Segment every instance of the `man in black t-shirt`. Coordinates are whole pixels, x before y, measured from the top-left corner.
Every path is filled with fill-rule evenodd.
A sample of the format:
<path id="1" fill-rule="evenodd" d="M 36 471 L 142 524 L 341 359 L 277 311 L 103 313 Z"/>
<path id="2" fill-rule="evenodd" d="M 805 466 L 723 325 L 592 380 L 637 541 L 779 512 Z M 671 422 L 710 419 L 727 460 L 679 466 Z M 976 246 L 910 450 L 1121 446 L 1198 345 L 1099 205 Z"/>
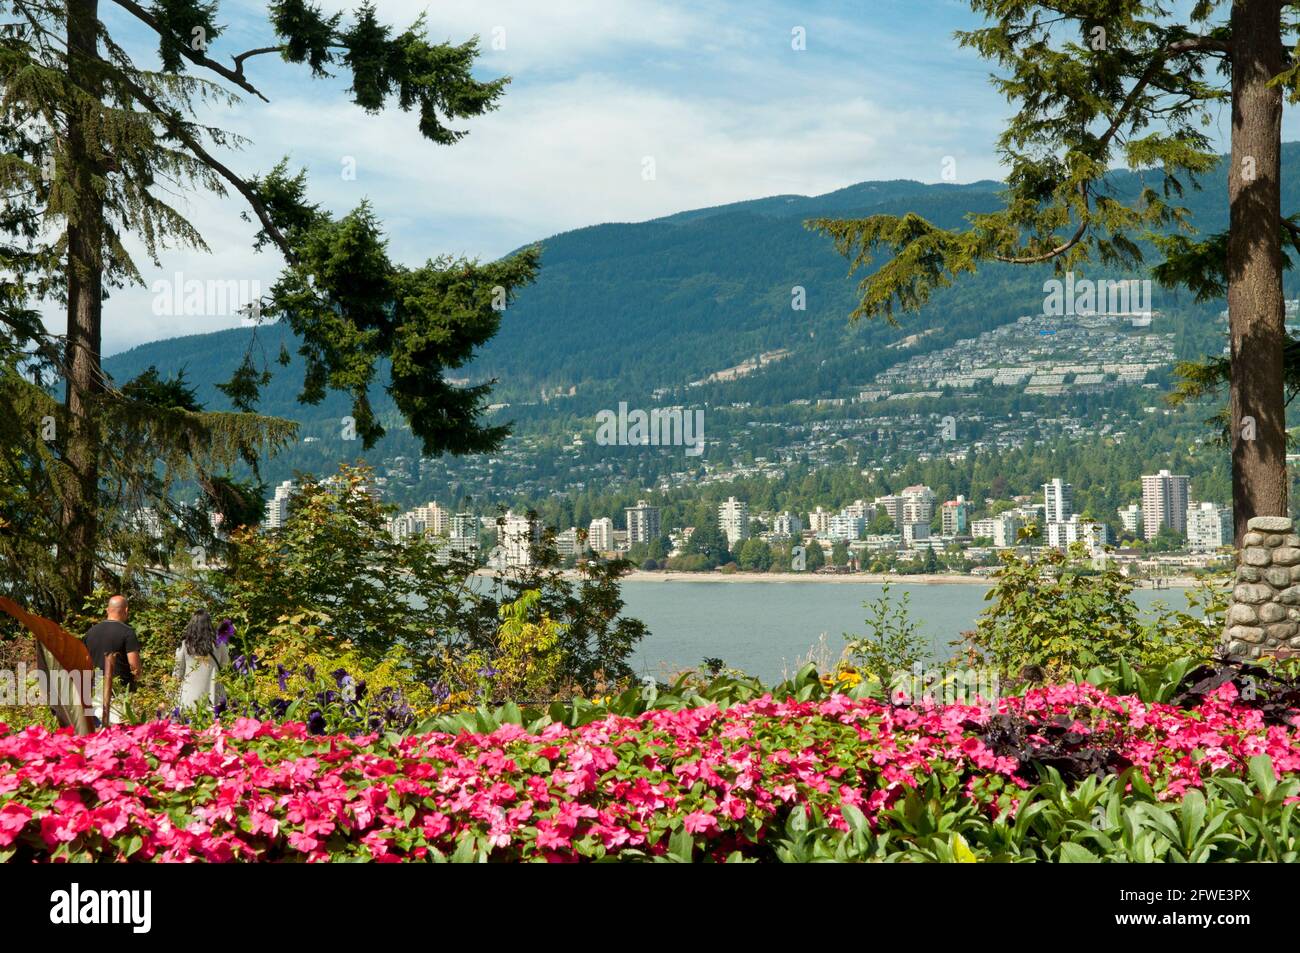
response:
<path id="1" fill-rule="evenodd" d="M 126 597 L 114 594 L 109 600 L 105 620 L 91 627 L 86 634 L 84 641 L 95 668 L 96 686 L 101 682 L 106 659 L 110 654 L 114 655 L 115 690 L 132 690 L 141 671 L 140 646 L 135 632 L 127 622 L 129 611 Z M 95 693 L 96 700 L 103 698 L 102 693 L 98 689 Z M 98 706 L 92 714 L 97 718 L 101 715 Z"/>

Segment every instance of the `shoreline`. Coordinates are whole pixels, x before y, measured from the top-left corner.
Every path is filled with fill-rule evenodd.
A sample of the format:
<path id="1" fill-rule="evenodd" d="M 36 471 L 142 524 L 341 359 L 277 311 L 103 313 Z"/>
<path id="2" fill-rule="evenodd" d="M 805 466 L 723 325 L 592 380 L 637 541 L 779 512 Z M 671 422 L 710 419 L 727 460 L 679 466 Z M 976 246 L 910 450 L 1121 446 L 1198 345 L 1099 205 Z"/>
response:
<path id="1" fill-rule="evenodd" d="M 835 584 L 869 584 L 896 583 L 902 585 L 927 585 L 958 584 L 990 586 L 992 581 L 983 578 L 957 574 L 904 575 L 863 573 L 839 574 L 735 572 L 737 573 L 653 571 L 635 570 L 623 577 L 623 582 L 650 582 L 657 583 L 684 582 L 688 583 L 711 582 L 800 584 L 830 583 Z"/>
<path id="2" fill-rule="evenodd" d="M 906 586 L 967 585 L 990 587 L 994 584 L 990 578 L 959 574 L 939 574 L 917 575 L 868 573 L 839 574 L 738 572 L 734 573 L 705 572 L 649 571 L 637 569 L 621 578 L 620 582 L 651 583 L 762 583 L 785 584 L 886 584 Z M 1169 577 L 1162 580 L 1163 584 L 1158 591 L 1191 589 L 1199 585 L 1201 581 L 1194 577 Z M 496 573 L 480 568 L 473 575 L 484 578 L 494 578 Z M 561 572 L 565 578 L 576 579 L 581 577 L 577 570 L 568 569 Z M 1153 591 L 1154 586 L 1134 584 L 1134 590 Z"/>
<path id="3" fill-rule="evenodd" d="M 739 572 L 727 574 L 716 572 L 686 572 L 634 570 L 624 577 L 621 581 L 656 583 L 681 582 L 724 582 L 747 583 L 810 584 L 828 583 L 837 584 L 894 584 L 912 586 L 941 585 L 975 585 L 988 587 L 994 584 L 990 578 L 959 574 L 938 574 L 916 575 L 869 573 L 836 574 Z M 1193 588 L 1201 582 L 1193 577 L 1171 577 L 1161 581 L 1165 584 L 1158 591 Z M 1134 585 L 1135 589 L 1152 590 L 1151 585 Z"/>

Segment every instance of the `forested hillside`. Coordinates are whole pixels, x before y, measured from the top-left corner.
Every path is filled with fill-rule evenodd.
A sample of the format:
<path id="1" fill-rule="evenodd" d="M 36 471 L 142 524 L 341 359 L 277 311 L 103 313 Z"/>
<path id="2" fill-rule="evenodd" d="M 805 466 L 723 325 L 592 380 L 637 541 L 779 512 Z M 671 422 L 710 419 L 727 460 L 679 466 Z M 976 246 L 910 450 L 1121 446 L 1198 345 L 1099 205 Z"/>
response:
<path id="1" fill-rule="evenodd" d="M 778 408 L 795 401 L 852 396 L 879 372 L 911 355 L 939 349 L 1042 309 L 1047 268 L 986 267 L 936 295 L 919 314 L 902 316 L 900 325 L 847 320 L 857 301 L 856 280 L 825 238 L 805 228 L 804 221 L 821 216 L 913 212 L 944 226 L 998 206 L 997 182 L 956 185 L 869 181 L 818 197 L 780 196 L 690 211 L 638 224 L 601 224 L 545 239 L 541 275 L 506 312 L 500 332 L 460 375 L 475 382 L 495 378 L 494 401 L 510 405 L 498 413 L 522 435 L 557 436 L 581 427 L 598 410 L 627 400 L 634 407 L 683 402 L 692 406 Z M 253 339 L 255 360 L 274 373 L 259 409 L 304 422 L 303 436 L 335 435 L 348 404 L 335 394 L 314 408 L 297 403 L 303 373 L 294 342 L 280 325 L 266 325 L 150 343 L 108 359 L 105 368 L 120 383 L 153 365 L 170 374 L 182 369 L 203 403 L 217 409 L 228 405 L 215 385 L 227 378 Z M 1153 303 L 1176 338 L 1179 359 L 1216 352 L 1223 345 L 1218 302 L 1199 304 L 1156 288 Z M 267 472 L 271 478 L 285 478 L 295 468 L 319 470 L 361 455 L 360 446 L 326 439 L 294 448 Z M 1226 224 L 1225 177 L 1220 169 L 1182 199 L 1203 232 Z M 414 443 L 399 427 L 390 402 L 378 391 L 375 406 L 393 430 L 368 457 L 418 456 Z M 785 352 L 755 372 L 728 380 L 685 386 L 767 352 Z M 1110 186 L 1121 194 L 1161 182 L 1158 173 L 1112 175 Z M 1283 177 L 1290 187 L 1283 208 L 1300 209 L 1299 174 Z M 1288 144 L 1283 160 L 1300 174 L 1300 144 Z M 295 359 L 283 369 L 274 362 L 283 344 Z M 1094 278 L 1142 277 L 1097 269 Z M 906 349 L 890 347 L 922 332 Z"/>

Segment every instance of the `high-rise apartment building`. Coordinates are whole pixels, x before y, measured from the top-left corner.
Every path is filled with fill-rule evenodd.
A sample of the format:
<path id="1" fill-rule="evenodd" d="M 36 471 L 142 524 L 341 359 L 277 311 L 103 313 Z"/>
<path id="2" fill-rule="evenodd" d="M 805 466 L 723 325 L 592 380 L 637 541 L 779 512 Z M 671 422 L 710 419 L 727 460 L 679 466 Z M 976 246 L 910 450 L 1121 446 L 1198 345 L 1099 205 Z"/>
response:
<path id="1" fill-rule="evenodd" d="M 749 516 L 747 503 L 737 500 L 734 496 L 719 504 L 719 528 L 727 537 L 729 546 L 734 547 L 736 543 L 749 538 Z"/>
<path id="2" fill-rule="evenodd" d="M 845 506 L 841 511 L 842 514 L 850 516 L 862 518 L 865 522 L 869 522 L 872 518 L 875 509 L 874 504 L 861 499 L 857 499 L 851 504 Z"/>
<path id="3" fill-rule="evenodd" d="M 1142 506 L 1144 539 L 1153 540 L 1164 527 L 1182 536 L 1186 531 L 1186 517 L 1189 489 L 1189 477 L 1185 475 L 1173 475 L 1167 470 L 1160 470 L 1156 475 L 1142 475 Z"/>
<path id="4" fill-rule="evenodd" d="M 968 528 L 969 506 L 963 495 L 958 495 L 955 500 L 946 501 L 941 508 L 941 535 L 953 537 L 965 535 Z"/>
<path id="5" fill-rule="evenodd" d="M 1211 502 L 1189 503 L 1186 513 L 1186 531 L 1189 549 L 1194 552 L 1212 552 L 1233 542 L 1234 532 L 1232 509 Z"/>
<path id="6" fill-rule="evenodd" d="M 626 523 L 629 545 L 647 544 L 661 537 L 660 508 L 640 499 L 634 507 L 626 508 Z"/>
<path id="7" fill-rule="evenodd" d="M 818 506 L 816 509 L 808 514 L 809 519 L 808 526 L 809 530 L 815 534 L 825 534 L 829 532 L 830 520 L 833 514 Z"/>
<path id="8" fill-rule="evenodd" d="M 498 549 L 506 567 L 521 568 L 529 566 L 532 560 L 532 547 L 540 538 L 540 526 L 537 521 L 524 514 L 517 514 L 509 510 L 498 524 Z"/>
<path id="9" fill-rule="evenodd" d="M 592 520 L 589 526 L 588 535 L 588 544 L 593 551 L 597 553 L 609 552 L 614 550 L 614 524 L 612 519 L 608 517 L 601 517 Z"/>
<path id="10" fill-rule="evenodd" d="M 294 482 L 287 480 L 278 485 L 275 490 L 273 498 L 266 502 L 265 524 L 268 529 L 277 529 L 283 527 L 287 519 L 289 510 L 289 500 L 294 488 Z"/>
<path id="11" fill-rule="evenodd" d="M 563 557 L 578 556 L 582 555 L 586 549 L 586 542 L 579 538 L 579 530 L 574 527 L 558 533 L 555 538 L 556 549 L 559 556 Z"/>
<path id="12" fill-rule="evenodd" d="M 901 522 L 900 516 L 903 502 L 901 496 L 893 494 L 875 498 L 874 506 L 878 512 L 882 510 L 888 514 L 892 522 L 898 527 Z"/>
<path id="13" fill-rule="evenodd" d="M 1077 514 L 1072 514 L 1069 520 L 1048 523 L 1047 541 L 1049 546 L 1063 550 L 1077 542 L 1082 543 L 1092 552 L 1096 552 L 1109 543 L 1109 530 L 1105 523 L 1083 519 Z"/>
<path id="14" fill-rule="evenodd" d="M 971 526 L 972 537 L 991 539 L 994 546 L 1001 548 L 1009 548 L 1017 545 L 1017 533 L 1023 525 L 1023 518 L 1014 511 L 1005 511 L 993 517 L 972 521 Z"/>
<path id="15" fill-rule="evenodd" d="M 450 542 L 451 550 L 458 553 L 467 554 L 477 552 L 479 548 L 479 529 L 480 525 L 478 517 L 469 512 L 459 512 L 450 518 Z"/>
<path id="16" fill-rule="evenodd" d="M 442 536 L 449 535 L 451 514 L 436 502 L 432 501 L 422 506 L 418 506 L 409 512 L 423 525 L 423 531 L 429 535 Z"/>
<path id="17" fill-rule="evenodd" d="M 1142 507 L 1136 503 L 1117 509 L 1124 532 L 1135 537 L 1140 537 L 1143 533 L 1143 520 Z"/>
<path id="18" fill-rule="evenodd" d="M 772 533 L 777 536 L 792 537 L 802 533 L 802 522 L 798 516 L 787 511 L 784 511 L 773 518 Z"/>
<path id="19" fill-rule="evenodd" d="M 899 494 L 901 501 L 901 520 L 895 517 L 895 524 L 921 523 L 930 524 L 934 516 L 935 494 L 928 486 L 914 485 L 906 488 Z"/>
<path id="20" fill-rule="evenodd" d="M 1064 483 L 1060 478 L 1055 478 L 1051 481 L 1043 485 L 1045 513 L 1044 520 L 1047 524 L 1068 522 L 1073 513 L 1073 489 L 1071 484 Z"/>
<path id="21" fill-rule="evenodd" d="M 829 538 L 836 541 L 854 541 L 862 538 L 865 530 L 865 520 L 860 516 L 855 516 L 842 512 L 831 517 L 828 533 Z"/>

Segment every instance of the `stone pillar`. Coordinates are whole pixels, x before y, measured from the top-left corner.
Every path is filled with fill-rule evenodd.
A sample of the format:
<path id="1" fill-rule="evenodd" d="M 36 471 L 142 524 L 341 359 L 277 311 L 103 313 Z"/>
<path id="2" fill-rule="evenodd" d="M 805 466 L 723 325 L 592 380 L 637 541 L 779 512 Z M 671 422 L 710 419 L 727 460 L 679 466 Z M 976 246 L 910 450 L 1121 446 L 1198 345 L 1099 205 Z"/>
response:
<path id="1" fill-rule="evenodd" d="M 1300 537 L 1293 533 L 1293 520 L 1283 517 L 1256 517 L 1248 520 L 1248 531 L 1243 538 L 1232 597 L 1228 610 L 1222 646 L 1231 657 L 1256 659 L 1264 655 L 1289 654 L 1300 649 Z"/>

